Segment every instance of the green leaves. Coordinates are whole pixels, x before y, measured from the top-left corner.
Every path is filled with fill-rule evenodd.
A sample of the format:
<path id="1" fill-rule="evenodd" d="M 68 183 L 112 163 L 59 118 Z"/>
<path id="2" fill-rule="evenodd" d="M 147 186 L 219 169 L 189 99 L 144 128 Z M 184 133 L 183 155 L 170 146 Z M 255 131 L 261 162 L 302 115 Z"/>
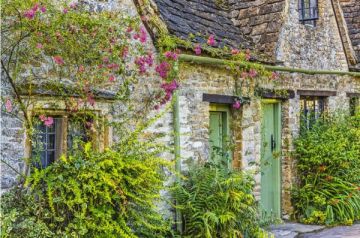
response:
<path id="1" fill-rule="evenodd" d="M 40 233 L 36 238 L 50 237 L 165 237 L 169 229 L 169 225 L 158 212 L 156 206 L 160 201 L 160 190 L 164 189 L 163 184 L 164 180 L 163 169 L 169 164 L 152 152 L 148 152 L 148 148 L 157 148 L 153 143 L 148 144 L 135 138 L 129 137 L 127 142 L 121 143 L 118 150 L 112 150 L 108 149 L 102 153 L 97 152 L 88 147 L 84 151 L 62 159 L 42 170 L 35 170 L 28 179 L 27 184 L 31 187 L 30 191 L 15 190 L 5 196 L 17 197 L 16 192 L 21 194 L 14 203 L 10 198 L 2 204 L 2 214 L 8 222 L 4 223 L 2 229 L 9 229 L 10 237 L 34 237 L 29 235 L 32 231 L 30 225 L 20 229 L 18 225 L 28 222 L 36 221 L 51 235 L 47 236 Z M 16 209 L 14 214 L 11 208 Z"/>
<path id="2" fill-rule="evenodd" d="M 177 201 L 176 206 L 182 215 L 185 228 L 183 236 L 188 237 L 240 237 L 248 235 L 244 237 L 257 237 L 262 233 L 257 221 L 257 207 L 254 196 L 251 194 L 253 186 L 253 182 L 251 178 L 240 172 L 230 171 L 211 164 L 205 164 L 203 165 L 192 165 L 188 174 L 185 180 L 175 186 L 173 194 Z"/>
<path id="3" fill-rule="evenodd" d="M 297 167 L 300 179 L 300 186 L 293 191 L 293 198 L 297 217 L 304 222 L 330 225 L 335 224 L 350 224 L 355 220 L 360 219 L 360 193 L 358 189 L 360 185 L 360 122 L 359 124 L 360 114 L 352 117 L 336 116 L 325 118 L 324 121 L 319 121 L 312 129 L 302 133 L 295 143 L 296 147 Z"/>

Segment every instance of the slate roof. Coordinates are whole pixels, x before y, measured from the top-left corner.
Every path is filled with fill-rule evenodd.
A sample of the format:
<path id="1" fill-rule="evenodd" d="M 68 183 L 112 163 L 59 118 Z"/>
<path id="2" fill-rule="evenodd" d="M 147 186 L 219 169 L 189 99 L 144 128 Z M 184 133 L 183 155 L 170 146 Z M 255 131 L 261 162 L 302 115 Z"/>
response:
<path id="1" fill-rule="evenodd" d="M 351 41 L 355 52 L 356 52 L 358 63 L 355 68 L 360 70 L 360 0 L 342 0 L 341 6 L 342 6 L 343 13 L 347 24 L 349 35 Z"/>
<path id="2" fill-rule="evenodd" d="M 237 48 L 253 48 L 254 45 L 250 37 L 245 36 L 239 27 L 236 27 L 231 19 L 228 9 L 222 7 L 213 0 L 153 0 L 157 5 L 158 9 L 163 20 L 165 21 L 170 33 L 187 40 L 190 33 L 196 35 L 195 41 L 201 43 L 205 43 L 207 39 L 205 38 L 211 34 L 215 36 L 217 41 L 223 41 L 219 44 Z"/>

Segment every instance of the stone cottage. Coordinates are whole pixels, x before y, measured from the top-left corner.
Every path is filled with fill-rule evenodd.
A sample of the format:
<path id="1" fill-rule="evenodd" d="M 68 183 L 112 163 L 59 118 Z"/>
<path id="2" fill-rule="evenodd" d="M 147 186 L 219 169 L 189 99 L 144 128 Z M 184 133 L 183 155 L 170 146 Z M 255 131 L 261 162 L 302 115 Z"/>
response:
<path id="1" fill-rule="evenodd" d="M 231 106 L 238 99 L 236 77 L 228 68 L 214 64 L 207 64 L 203 57 L 195 56 L 192 50 L 183 49 L 183 53 L 179 58 L 179 79 L 181 86 L 177 93 L 173 111 L 167 114 L 152 127 L 153 131 L 166 133 L 165 140 L 176 147 L 175 154 L 181 161 L 203 159 L 208 159 L 216 147 L 227 152 L 227 142 L 231 142 L 233 150 L 216 156 L 233 168 L 262 171 L 255 175 L 256 184 L 255 195 L 259 200 L 265 213 L 286 219 L 292 214 L 290 191 L 296 180 L 294 161 L 289 152 L 293 150 L 292 141 L 299 133 L 300 125 L 310 126 L 323 112 L 342 109 L 352 113 L 359 103 L 360 91 L 360 62 L 360 0 L 133 0 L 109 0 L 105 1 L 87 1 L 95 10 L 108 9 L 119 7 L 133 14 L 142 15 L 143 22 L 152 38 L 154 46 L 161 33 L 170 34 L 179 38 L 187 39 L 193 34 L 192 42 L 207 43 L 202 36 L 213 35 L 218 43 L 232 48 L 250 49 L 260 57 L 252 59 L 282 72 L 275 86 L 257 85 L 260 90 L 237 110 Z M 10 117 L 2 117 L 1 157 L 8 163 L 16 167 L 29 146 L 17 132 L 23 127 L 20 122 Z M 4 190 L 13 184 L 15 175 L 3 164 L 1 185 Z M 105 146 L 110 143 L 111 139 L 110 130 L 104 130 Z M 186 170 L 186 163 L 180 163 L 178 168 Z M 246 91 L 248 85 L 244 84 L 240 90 Z M 108 111 L 104 110 L 102 115 L 106 116 Z"/>

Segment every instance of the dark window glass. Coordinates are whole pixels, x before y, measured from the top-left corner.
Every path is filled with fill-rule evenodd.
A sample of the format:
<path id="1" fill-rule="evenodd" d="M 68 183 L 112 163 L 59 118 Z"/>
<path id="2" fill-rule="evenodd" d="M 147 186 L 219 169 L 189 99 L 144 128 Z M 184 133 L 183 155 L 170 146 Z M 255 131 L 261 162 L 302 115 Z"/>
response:
<path id="1" fill-rule="evenodd" d="M 299 0 L 299 14 L 300 22 L 303 22 L 301 23 L 314 26 L 316 25 L 316 21 L 318 18 L 318 0 Z"/>
<path id="2" fill-rule="evenodd" d="M 68 151 L 71 153 L 80 148 L 84 142 L 86 142 L 90 141 L 90 137 L 89 132 L 91 128 L 93 125 L 93 120 L 88 118 L 80 117 L 70 117 L 68 123 L 67 144 Z"/>
<path id="3" fill-rule="evenodd" d="M 350 115 L 354 116 L 356 113 L 360 111 L 360 102 L 359 97 L 351 97 L 350 100 Z"/>
<path id="4" fill-rule="evenodd" d="M 32 154 L 34 159 L 34 163 L 36 167 L 40 168 L 44 168 L 46 167 L 55 161 L 55 153 L 57 149 L 57 132 L 56 128 L 59 123 L 60 118 L 54 118 L 54 123 L 50 126 L 45 126 L 44 123 L 40 122 L 35 126 L 35 133 L 32 146 Z"/>
<path id="5" fill-rule="evenodd" d="M 321 118 L 325 110 L 325 97 L 301 97 L 301 128 L 304 129 L 310 129 L 319 118 Z"/>

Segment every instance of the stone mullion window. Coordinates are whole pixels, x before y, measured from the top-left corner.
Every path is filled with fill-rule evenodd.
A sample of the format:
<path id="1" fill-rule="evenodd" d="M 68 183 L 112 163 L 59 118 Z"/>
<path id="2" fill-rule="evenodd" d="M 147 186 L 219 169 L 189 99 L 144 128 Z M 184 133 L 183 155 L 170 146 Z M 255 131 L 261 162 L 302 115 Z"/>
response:
<path id="1" fill-rule="evenodd" d="M 304 24 L 309 25 L 315 26 L 316 25 L 316 21 L 318 18 L 318 0 L 299 0 L 299 18 L 300 22 Z"/>
<path id="2" fill-rule="evenodd" d="M 301 97 L 301 128 L 304 129 L 309 129 L 315 124 L 318 119 L 322 117 L 325 111 L 325 97 Z"/>
<path id="3" fill-rule="evenodd" d="M 59 139 L 59 134 L 62 131 L 58 128 L 61 124 L 61 118 L 54 118 L 54 123 L 49 127 L 42 124 L 37 126 L 36 129 L 37 132 L 35 136 L 35 145 L 33 145 L 33 155 L 39 159 L 35 162 L 35 166 L 40 168 L 44 168 L 55 161 L 57 155 L 60 148 L 58 144 L 62 142 Z"/>

